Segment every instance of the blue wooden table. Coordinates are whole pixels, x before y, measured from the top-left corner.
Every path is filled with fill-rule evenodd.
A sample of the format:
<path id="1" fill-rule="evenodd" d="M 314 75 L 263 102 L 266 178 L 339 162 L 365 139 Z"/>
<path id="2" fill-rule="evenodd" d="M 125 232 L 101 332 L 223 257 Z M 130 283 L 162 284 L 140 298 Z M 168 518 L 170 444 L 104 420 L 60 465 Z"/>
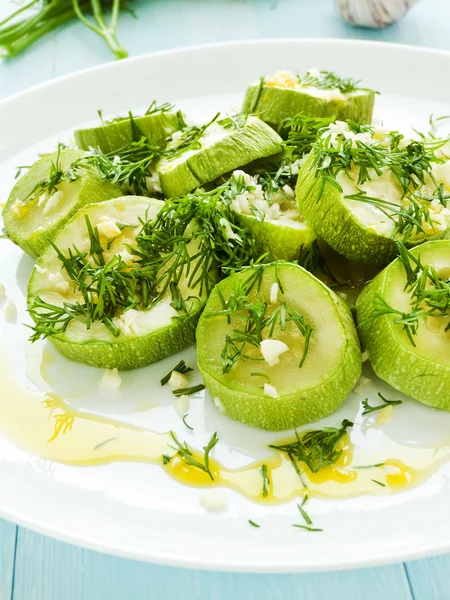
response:
<path id="1" fill-rule="evenodd" d="M 321 574 L 277 575 L 254 575 L 192 571 L 151 565 L 104 555 L 61 543 L 0 520 L 0 600 L 138 600 L 142 599 L 161 600 L 302 600 L 306 599 L 335 600 L 444 600 L 450 598 L 450 555 L 413 562 L 378 568 Z M 401 23 L 382 31 L 357 30 L 347 26 L 337 17 L 330 0 L 142 0 L 135 3 L 138 21 L 125 14 L 121 20 L 120 37 L 132 55 L 194 44 L 244 39 L 286 37 L 332 37 L 369 39 L 419 45 L 450 50 L 450 0 L 422 0 Z M 0 98 L 55 77 L 107 61 L 111 58 L 102 41 L 77 23 L 70 23 L 35 46 L 21 57 L 0 65 Z M 6 10 L 7 0 L 0 0 L 0 14 Z"/>

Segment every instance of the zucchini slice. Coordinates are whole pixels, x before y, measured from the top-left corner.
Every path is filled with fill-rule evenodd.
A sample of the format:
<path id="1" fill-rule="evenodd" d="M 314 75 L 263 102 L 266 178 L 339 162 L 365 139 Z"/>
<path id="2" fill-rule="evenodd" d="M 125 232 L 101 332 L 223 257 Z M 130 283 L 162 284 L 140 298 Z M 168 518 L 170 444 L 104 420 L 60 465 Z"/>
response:
<path id="1" fill-rule="evenodd" d="M 206 297 L 197 287 L 190 287 L 184 273 L 180 273 L 176 295 L 172 288 L 158 302 L 152 303 L 152 299 L 159 290 L 153 286 L 154 276 L 151 272 L 148 277 L 139 269 L 138 258 L 132 251 L 144 223 L 154 220 L 164 203 L 154 199 L 127 196 L 88 206 L 81 210 L 56 236 L 53 246 L 47 249 L 37 262 L 30 279 L 28 291 L 28 309 L 35 322 L 35 334 L 31 340 L 46 336 L 63 355 L 70 359 L 97 367 L 124 370 L 140 367 L 159 360 L 184 348 L 195 341 L 195 327 Z M 186 252 L 193 255 L 198 249 L 192 243 L 186 245 Z M 79 285 L 73 281 L 84 283 L 84 296 Z M 184 311 L 180 306 L 180 295 L 184 300 Z M 129 298 L 137 300 L 129 305 Z M 94 285 L 94 273 L 95 268 L 97 273 Z M 69 276 L 69 269 L 75 276 Z M 55 323 L 55 315 L 60 318 Z"/>
<path id="2" fill-rule="evenodd" d="M 302 249 L 308 248 L 316 236 L 302 216 L 295 199 L 295 193 L 291 186 L 281 178 L 265 182 L 264 178 L 257 175 L 250 175 L 241 170 L 236 170 L 232 175 L 234 198 L 230 205 L 231 210 L 237 214 L 240 225 L 248 231 L 254 240 L 258 255 L 266 254 L 264 262 L 272 262 L 280 259 L 289 261 L 298 259 Z M 289 176 L 286 181 L 293 179 L 289 172 Z"/>
<path id="3" fill-rule="evenodd" d="M 74 135 L 78 147 L 83 150 L 91 148 L 99 149 L 105 154 L 127 146 L 133 141 L 138 141 L 142 136 L 147 138 L 150 144 L 159 147 L 165 146 L 165 140 L 175 131 L 181 128 L 184 121 L 179 113 L 164 111 L 160 111 L 138 117 L 119 118 L 108 121 L 99 126 L 95 127 L 75 130 Z"/>
<path id="4" fill-rule="evenodd" d="M 257 117 L 243 117 L 239 115 L 235 118 L 216 119 L 202 127 L 190 126 L 172 136 L 173 140 L 167 147 L 167 156 L 159 161 L 157 168 L 162 189 L 166 197 L 178 197 L 218 178 L 222 175 L 257 159 L 273 155 L 282 151 L 282 140 L 278 134 Z"/>
<path id="5" fill-rule="evenodd" d="M 441 409 L 450 410 L 450 334 L 448 330 L 450 322 L 450 240 L 429 241 L 409 251 L 403 247 L 399 256 L 368 284 L 357 300 L 357 319 L 362 341 L 368 351 L 371 364 L 376 374 L 398 390 L 423 403 Z"/>
<path id="6" fill-rule="evenodd" d="M 357 334 L 349 309 L 330 289 L 300 266 L 280 261 L 269 265 L 253 267 L 232 275 L 218 284 L 211 293 L 197 328 L 198 363 L 205 383 L 214 401 L 229 417 L 258 428 L 270 430 L 281 430 L 299 426 L 317 420 L 330 414 L 338 408 L 352 389 L 361 374 L 361 356 Z"/>
<path id="7" fill-rule="evenodd" d="M 80 151 L 64 148 L 42 158 L 33 164 L 13 188 L 2 214 L 6 230 L 10 238 L 26 252 L 36 259 L 48 246 L 49 242 L 80 208 L 88 204 L 119 196 L 123 193 L 119 187 L 101 178 L 92 170 L 83 169 L 71 170 L 72 163 L 84 155 Z"/>
<path id="8" fill-rule="evenodd" d="M 351 260 L 382 267 L 396 256 L 396 240 L 401 240 L 409 246 L 445 236 L 450 223 L 450 211 L 440 199 L 442 195 L 441 185 L 450 191 L 450 170 L 437 152 L 442 142 L 407 141 L 401 134 L 369 126 L 362 126 L 337 121 L 320 134 L 300 171 L 297 183 L 296 194 L 300 209 L 311 227 L 336 251 Z"/>
<path id="9" fill-rule="evenodd" d="M 272 76 L 262 77 L 259 82 L 250 85 L 246 92 L 242 109 L 243 113 L 257 115 L 263 120 L 276 128 L 281 124 L 284 119 L 293 117 L 299 113 L 312 117 L 334 117 L 341 120 L 351 119 L 360 123 L 370 123 L 372 119 L 375 93 L 371 90 L 358 87 L 358 82 L 350 79 L 342 79 L 329 72 L 310 69 L 305 76 L 301 78 L 287 71 L 282 71 Z"/>

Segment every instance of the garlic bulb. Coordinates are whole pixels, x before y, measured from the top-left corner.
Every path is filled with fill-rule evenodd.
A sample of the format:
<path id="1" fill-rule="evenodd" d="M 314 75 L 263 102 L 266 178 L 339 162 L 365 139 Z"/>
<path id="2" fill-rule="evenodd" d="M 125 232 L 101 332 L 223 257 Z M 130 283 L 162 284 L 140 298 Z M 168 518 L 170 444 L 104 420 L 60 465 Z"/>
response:
<path id="1" fill-rule="evenodd" d="M 373 28 L 382 28 L 388 26 L 401 19 L 418 0 L 335 0 L 336 7 L 342 18 L 352 25 Z"/>

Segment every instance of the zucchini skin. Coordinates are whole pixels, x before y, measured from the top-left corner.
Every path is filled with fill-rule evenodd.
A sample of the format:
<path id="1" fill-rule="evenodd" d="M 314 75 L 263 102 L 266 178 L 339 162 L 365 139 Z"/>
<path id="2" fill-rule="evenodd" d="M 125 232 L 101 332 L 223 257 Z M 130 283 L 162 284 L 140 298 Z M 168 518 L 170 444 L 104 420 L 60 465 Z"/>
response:
<path id="1" fill-rule="evenodd" d="M 258 221 L 256 218 L 249 215 L 239 215 L 238 220 L 241 226 L 252 234 L 254 240 L 257 257 L 267 253 L 264 262 L 272 262 L 278 260 L 294 261 L 298 259 L 302 248 L 308 247 L 316 237 L 314 231 L 308 226 L 302 229 L 298 229 L 287 226 L 277 225 L 267 221 Z"/>
<path id="2" fill-rule="evenodd" d="M 401 331 L 401 325 L 392 323 L 395 317 L 391 315 L 382 315 L 371 323 L 367 323 L 373 314 L 375 296 L 380 295 L 384 298 L 389 287 L 389 282 L 392 271 L 399 262 L 397 258 L 380 273 L 363 289 L 356 302 L 356 309 L 358 328 L 363 346 L 368 350 L 371 365 L 378 377 L 403 393 L 429 406 L 450 411 L 450 367 L 427 359 L 421 356 Z M 410 251 L 417 256 L 426 248 L 434 248 L 438 251 L 440 247 L 450 250 L 450 241 L 438 240 L 429 242 Z"/>
<path id="3" fill-rule="evenodd" d="M 108 369 L 129 370 L 146 366 L 182 350 L 195 342 L 195 333 L 198 320 L 204 307 L 201 306 L 187 317 L 176 322 L 172 325 L 153 331 L 147 335 L 121 342 L 111 343 L 104 341 L 100 342 L 76 343 L 66 340 L 59 336 L 50 336 L 49 339 L 59 352 L 68 359 L 95 367 Z M 171 351 L 166 351 L 169 346 Z"/>
<path id="4" fill-rule="evenodd" d="M 249 114 L 256 114 L 263 120 L 275 128 L 285 119 L 293 117 L 300 113 L 313 117 L 334 117 L 338 120 L 352 120 L 362 123 L 371 123 L 372 119 L 375 95 L 373 92 L 362 92 L 355 95 L 348 95 L 344 100 L 319 98 L 302 91 L 290 88 L 284 88 L 264 85 L 261 90 L 259 83 L 249 86 L 247 89 L 242 108 L 242 112 Z"/>
<path id="5" fill-rule="evenodd" d="M 329 377 L 316 387 L 281 396 L 275 399 L 268 396 L 239 391 L 239 400 L 236 401 L 236 391 L 230 393 L 226 384 L 210 372 L 208 365 L 211 359 L 207 341 L 207 331 L 212 325 L 207 316 L 209 312 L 214 312 L 215 301 L 218 297 L 218 284 L 211 294 L 197 328 L 198 366 L 205 384 L 213 399 L 219 399 L 225 414 L 231 418 L 254 427 L 270 431 L 278 431 L 294 428 L 324 418 L 337 410 L 360 377 L 362 367 L 359 340 L 350 310 L 339 297 L 311 274 L 299 266 L 290 264 L 289 268 L 298 269 L 307 276 L 315 280 L 326 292 L 335 309 L 336 318 L 340 321 L 342 334 L 346 336 L 345 347 L 339 366 Z"/>
<path id="6" fill-rule="evenodd" d="M 204 148 L 187 158 L 168 171 L 163 166 L 171 163 L 162 161 L 156 165 L 164 195 L 168 198 L 181 196 L 206 183 L 216 180 L 223 174 L 243 166 L 258 159 L 280 153 L 283 149 L 281 137 L 260 119 L 253 118 L 241 128 L 222 138 L 212 145 Z"/>
<path id="7" fill-rule="evenodd" d="M 75 130 L 74 135 L 78 147 L 83 150 L 89 150 L 90 147 L 98 148 L 104 153 L 112 152 L 128 145 L 133 141 L 135 137 L 130 119 L 125 119 L 112 123 L 95 127 Z M 153 115 L 146 115 L 134 118 L 134 123 L 151 144 L 160 147 L 165 146 L 165 140 L 172 133 L 180 128 L 180 121 L 176 113 L 166 113 L 164 112 Z"/>
<path id="8" fill-rule="evenodd" d="M 365 229 L 356 219 L 349 208 L 343 203 L 341 192 L 326 180 L 321 194 L 322 179 L 313 166 L 314 157 L 311 152 L 300 170 L 296 188 L 296 197 L 300 210 L 317 235 L 322 238 L 336 251 L 349 259 L 371 265 L 375 267 L 382 267 L 389 263 L 396 255 L 396 245 L 393 239 Z"/>

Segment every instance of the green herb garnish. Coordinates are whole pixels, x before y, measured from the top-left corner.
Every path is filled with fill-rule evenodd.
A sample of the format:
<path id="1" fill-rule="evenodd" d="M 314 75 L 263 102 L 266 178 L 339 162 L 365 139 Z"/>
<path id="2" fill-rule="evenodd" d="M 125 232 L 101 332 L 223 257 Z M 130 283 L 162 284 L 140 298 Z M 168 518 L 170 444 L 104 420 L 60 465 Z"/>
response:
<path id="1" fill-rule="evenodd" d="M 167 384 L 170 379 L 171 376 L 173 371 L 175 371 L 178 373 L 185 374 L 189 372 L 193 371 L 193 369 L 187 366 L 184 360 L 181 360 L 178 364 L 165 375 L 160 381 L 161 386 L 163 386 Z"/>
<path id="2" fill-rule="evenodd" d="M 172 391 L 172 392 L 175 396 L 180 397 L 184 395 L 189 395 L 194 394 L 205 389 L 205 385 L 203 384 L 198 384 L 198 385 L 190 387 L 177 389 Z"/>
<path id="3" fill-rule="evenodd" d="M 180 442 L 174 432 L 170 430 L 170 434 L 176 445 L 176 455 L 182 459 L 186 464 L 197 468 L 205 472 L 210 476 L 211 480 L 215 480 L 210 469 L 209 454 L 218 442 L 217 432 L 214 433 L 207 445 L 203 447 L 204 454 L 202 462 L 195 457 L 192 450 L 189 447 L 186 442 Z"/>
<path id="4" fill-rule="evenodd" d="M 378 393 L 378 397 L 383 401 L 383 404 L 376 406 L 370 406 L 368 397 L 362 401 L 363 409 L 364 409 L 362 413 L 363 416 L 382 409 L 386 408 L 388 406 L 392 406 L 397 405 L 402 403 L 402 400 L 389 400 L 384 397 L 381 393 Z"/>
<path id="5" fill-rule="evenodd" d="M 249 519 L 248 521 L 250 525 L 251 525 L 256 528 L 260 528 L 260 525 L 253 521 Z"/>
<path id="6" fill-rule="evenodd" d="M 286 453 L 291 460 L 300 463 L 304 463 L 313 473 L 317 473 L 320 469 L 334 465 L 339 459 L 342 454 L 342 450 L 336 448 L 347 432 L 347 429 L 353 427 L 353 423 L 347 419 L 343 419 L 341 428 L 326 427 L 320 430 L 309 431 L 302 435 L 295 431 L 296 440 L 292 443 L 279 445 L 270 445 L 269 447 L 280 452 Z"/>

